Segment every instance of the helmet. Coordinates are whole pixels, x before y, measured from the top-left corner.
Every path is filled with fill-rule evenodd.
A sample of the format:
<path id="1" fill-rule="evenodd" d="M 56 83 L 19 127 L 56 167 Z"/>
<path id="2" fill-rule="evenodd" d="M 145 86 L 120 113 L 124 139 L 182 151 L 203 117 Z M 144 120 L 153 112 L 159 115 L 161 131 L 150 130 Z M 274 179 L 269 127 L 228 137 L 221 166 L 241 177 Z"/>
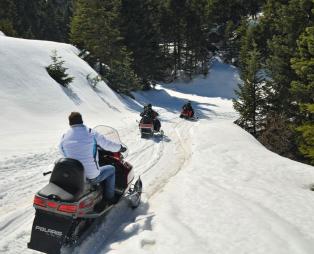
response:
<path id="1" fill-rule="evenodd" d="M 152 104 L 149 103 L 147 106 L 147 108 L 151 108 L 150 109 L 152 108 Z"/>

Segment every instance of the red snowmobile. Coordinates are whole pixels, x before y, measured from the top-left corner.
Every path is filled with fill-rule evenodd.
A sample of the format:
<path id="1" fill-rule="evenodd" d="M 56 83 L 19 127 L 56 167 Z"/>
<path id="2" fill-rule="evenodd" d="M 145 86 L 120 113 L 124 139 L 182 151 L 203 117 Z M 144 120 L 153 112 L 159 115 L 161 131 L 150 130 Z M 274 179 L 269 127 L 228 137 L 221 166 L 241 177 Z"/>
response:
<path id="1" fill-rule="evenodd" d="M 59 254 L 62 246 L 71 246 L 80 241 L 82 237 L 93 224 L 95 220 L 107 214 L 114 206 L 114 204 L 109 204 L 103 197 L 103 185 L 100 183 L 93 185 L 85 179 L 83 166 L 79 161 L 68 158 L 64 158 L 58 160 L 55 164 L 53 170 L 44 174 L 52 173 L 49 182 L 47 185 L 36 193 L 33 204 L 36 211 L 32 229 L 31 238 L 28 244 L 28 248 L 50 254 Z M 133 185 L 134 173 L 132 165 L 125 161 L 123 156 L 120 152 L 114 153 L 103 150 L 98 150 L 99 160 L 99 166 L 110 164 L 116 167 L 115 175 L 116 179 L 115 193 L 117 202 L 126 199 L 132 208 L 138 207 L 140 203 L 142 190 L 142 183 L 139 177 Z M 117 131 L 111 127 L 105 126 L 96 126 L 95 130 L 114 141 L 121 143 Z"/>
<path id="2" fill-rule="evenodd" d="M 189 119 L 194 119 L 194 114 L 193 110 L 184 109 L 184 111 L 183 109 L 180 115 L 180 118 Z"/>
<path id="3" fill-rule="evenodd" d="M 180 118 L 183 118 L 189 120 L 193 120 L 198 119 L 195 116 L 194 111 L 191 105 L 191 104 L 190 100 L 189 102 L 185 104 L 182 108 L 181 115 L 180 113 Z"/>

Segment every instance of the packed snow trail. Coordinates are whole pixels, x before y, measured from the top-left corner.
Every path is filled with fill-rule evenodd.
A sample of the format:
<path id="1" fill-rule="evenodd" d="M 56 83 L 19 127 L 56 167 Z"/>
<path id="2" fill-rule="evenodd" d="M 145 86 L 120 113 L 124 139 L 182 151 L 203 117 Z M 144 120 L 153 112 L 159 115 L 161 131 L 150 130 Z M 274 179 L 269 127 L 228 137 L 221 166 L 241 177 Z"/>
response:
<path id="1" fill-rule="evenodd" d="M 267 150 L 250 135 L 233 123 L 237 116 L 232 107 L 233 90 L 239 81 L 236 69 L 217 60 L 206 78 L 199 77 L 190 83 L 180 82 L 158 87 L 153 91 L 135 93 L 136 101 L 115 94 L 103 82 L 94 90 L 85 79 L 88 74 L 96 75 L 92 69 L 77 56 L 78 51 L 73 46 L 53 42 L 22 40 L 6 37 L 0 37 L 0 105 L 3 110 L 0 133 L 2 142 L 0 160 L 0 252 L 8 254 L 23 253 L 38 253 L 27 249 L 34 213 L 32 206 L 34 193 L 48 182 L 49 177 L 43 177 L 42 172 L 50 169 L 59 155 L 56 147 L 62 134 L 68 127 L 66 118 L 70 111 L 81 111 L 86 124 L 91 127 L 101 124 L 111 125 L 119 131 L 122 141 L 128 146 L 130 154 L 127 159 L 133 166 L 137 175 L 141 175 L 144 185 L 143 202 L 137 210 L 130 210 L 125 202 L 119 203 L 79 246 L 73 249 L 64 249 L 63 253 L 89 254 L 120 253 L 223 254 L 242 254 L 247 253 L 270 254 L 313 254 L 314 218 L 313 192 L 309 191 L 309 187 L 314 181 L 314 172 L 312 167 L 283 158 Z M 138 128 L 139 113 L 144 103 L 152 103 L 159 113 L 165 138 L 141 139 Z M 50 64 L 49 54 L 55 48 L 63 56 L 70 73 L 76 78 L 69 90 L 63 89 L 48 76 L 44 67 Z M 191 100 L 199 121 L 187 121 L 179 118 L 179 110 L 186 100 Z"/>
<path id="2" fill-rule="evenodd" d="M 171 123 L 166 129 L 166 133 L 175 130 L 169 137 L 182 145 L 182 162 L 177 164 L 180 168 L 167 178 L 159 181 L 158 191 L 148 185 L 147 201 L 139 211 L 128 212 L 127 220 L 122 222 L 118 230 L 110 231 L 111 237 L 101 240 L 105 231 L 99 230 L 89 241 L 90 246 L 98 245 L 98 248 L 92 249 L 94 253 L 229 253 L 313 253 L 313 239 L 314 235 L 311 228 L 314 224 L 312 216 L 313 208 L 309 203 L 313 198 L 313 194 L 307 188 L 313 180 L 314 175 L 311 167 L 286 159 L 268 151 L 250 135 L 232 123 L 236 116 L 232 109 L 230 101 L 199 97 L 198 101 L 205 104 L 208 100 L 209 109 L 204 108 L 208 115 L 196 123 L 172 118 Z M 164 170 L 164 165 L 158 162 L 150 172 Z M 167 92 L 187 99 L 189 96 L 163 89 L 162 93 Z M 149 175 L 142 179 L 146 183 L 150 181 Z M 162 157 L 167 161 L 167 152 Z M 82 249 L 81 253 L 86 253 L 86 249 Z M 196 95 L 189 97 L 196 99 Z M 159 178 L 153 177 L 155 181 Z"/>

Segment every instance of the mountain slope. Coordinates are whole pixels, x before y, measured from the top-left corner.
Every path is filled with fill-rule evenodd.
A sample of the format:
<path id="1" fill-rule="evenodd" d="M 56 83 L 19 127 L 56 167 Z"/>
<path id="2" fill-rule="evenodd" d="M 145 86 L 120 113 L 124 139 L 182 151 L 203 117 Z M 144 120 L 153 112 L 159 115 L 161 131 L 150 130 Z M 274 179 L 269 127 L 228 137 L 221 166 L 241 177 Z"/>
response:
<path id="1" fill-rule="evenodd" d="M 103 82 L 98 84 L 97 88 L 93 89 L 88 83 L 86 78 L 88 74 L 95 76 L 96 74 L 91 67 L 77 56 L 78 50 L 73 46 L 66 44 L 44 41 L 26 40 L 7 37 L 0 37 L 0 70 L 1 84 L 0 97 L 2 109 L 2 116 L 0 120 L 0 124 L 5 128 L 0 130 L 0 138 L 7 144 L 12 144 L 20 138 L 26 147 L 21 147 L 25 152 L 30 151 L 40 151 L 35 147 L 40 145 L 42 150 L 43 144 L 48 148 L 52 141 L 62 134 L 54 132 L 58 129 L 64 129 L 67 125 L 67 115 L 72 111 L 80 111 L 86 120 L 91 121 L 94 119 L 102 119 L 102 121 L 93 122 L 93 124 L 102 123 L 108 119 L 118 122 L 120 120 L 116 116 L 126 108 L 119 97 Z M 64 61 L 70 75 L 74 77 L 73 83 L 66 89 L 61 86 L 50 77 L 45 68 L 52 62 L 50 57 L 52 50 L 57 50 L 58 54 Z M 14 147 L 6 147 L 0 150 L 1 156 L 11 155 L 15 153 Z"/>

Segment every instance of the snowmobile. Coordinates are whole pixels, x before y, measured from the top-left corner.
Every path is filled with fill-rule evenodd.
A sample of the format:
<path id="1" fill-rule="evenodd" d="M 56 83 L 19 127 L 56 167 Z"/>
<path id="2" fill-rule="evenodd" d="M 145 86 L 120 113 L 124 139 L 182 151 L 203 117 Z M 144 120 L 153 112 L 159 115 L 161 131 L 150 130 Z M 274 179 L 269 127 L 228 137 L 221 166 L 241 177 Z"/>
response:
<path id="1" fill-rule="evenodd" d="M 196 120 L 197 118 L 192 110 L 184 109 L 183 109 L 180 115 L 180 119 L 181 118 L 188 120 Z"/>
<path id="2" fill-rule="evenodd" d="M 158 135 L 163 136 L 164 133 L 163 130 L 160 129 L 159 131 L 155 130 L 153 121 L 150 119 L 146 119 L 145 116 L 144 116 L 139 123 L 139 127 L 141 134 L 141 138 L 146 138 L 155 136 L 153 135 L 156 134 L 160 134 Z"/>
<path id="3" fill-rule="evenodd" d="M 135 179 L 134 173 L 132 165 L 123 160 L 128 155 L 124 155 L 119 152 L 114 153 L 98 148 L 99 165 L 101 166 L 110 164 L 116 167 L 115 175 L 116 179 L 115 192 L 116 203 L 108 203 L 103 197 L 103 185 L 100 183 L 92 185 L 84 176 L 84 169 L 82 164 L 78 161 L 74 159 L 66 158 L 59 159 L 55 164 L 53 170 L 44 174 L 51 174 L 49 182 L 46 186 L 37 192 L 34 198 L 33 205 L 36 211 L 32 229 L 31 238 L 28 244 L 28 248 L 50 254 L 59 254 L 63 246 L 74 246 L 93 224 L 95 220 L 103 217 L 121 200 L 126 199 L 129 203 L 130 207 L 135 208 L 139 206 L 141 198 L 142 188 L 142 183 L 140 177 L 133 183 Z M 116 142 L 121 142 L 118 134 L 116 130 L 107 126 L 98 126 L 93 129 Z"/>

